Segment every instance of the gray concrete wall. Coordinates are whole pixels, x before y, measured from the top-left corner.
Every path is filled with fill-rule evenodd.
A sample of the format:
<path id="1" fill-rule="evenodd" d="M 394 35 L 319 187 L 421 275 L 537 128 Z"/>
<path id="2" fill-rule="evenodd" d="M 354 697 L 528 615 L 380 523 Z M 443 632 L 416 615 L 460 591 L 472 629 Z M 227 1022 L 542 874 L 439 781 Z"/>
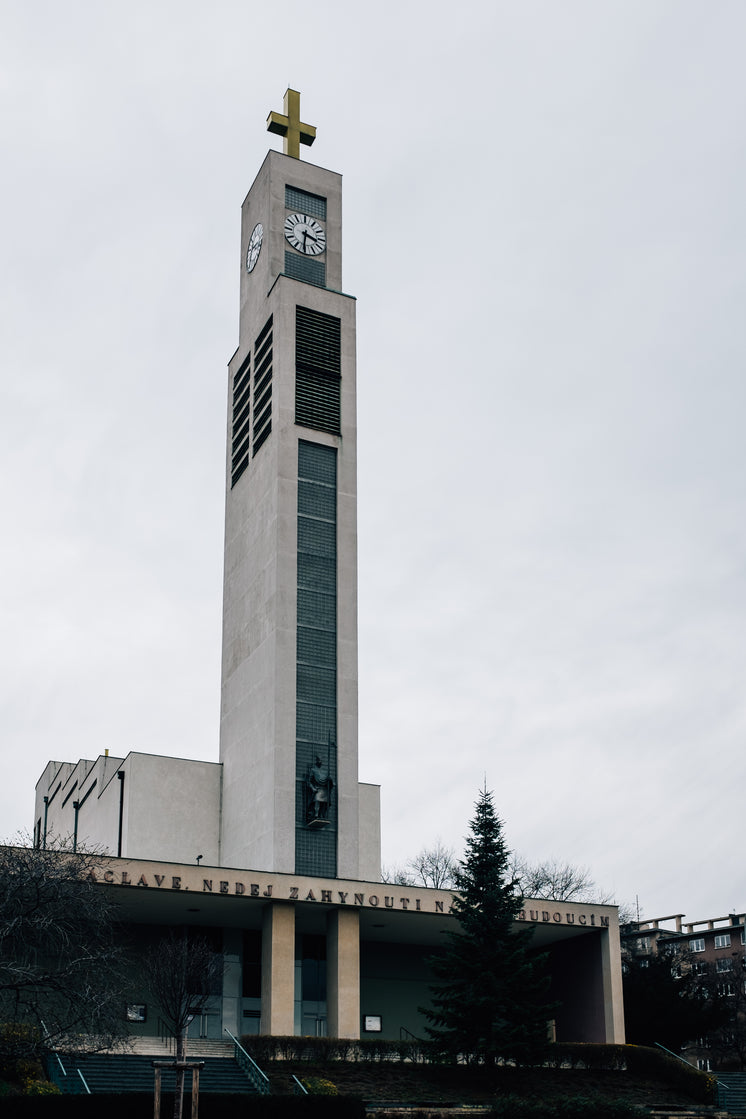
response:
<path id="1" fill-rule="evenodd" d="M 75 802 L 79 804 L 77 827 L 77 845 L 99 849 L 108 854 L 118 854 L 121 804 L 121 837 L 123 857 L 190 862 L 200 853 L 207 864 L 219 863 L 219 829 L 221 770 L 220 764 L 132 752 L 125 759 L 101 754 L 95 761 L 82 759 L 76 763 L 49 763 L 37 785 L 35 818 L 44 820 L 44 795 L 50 798 L 47 814 L 47 835 L 49 846 L 57 838 L 69 841 L 75 833 Z"/>

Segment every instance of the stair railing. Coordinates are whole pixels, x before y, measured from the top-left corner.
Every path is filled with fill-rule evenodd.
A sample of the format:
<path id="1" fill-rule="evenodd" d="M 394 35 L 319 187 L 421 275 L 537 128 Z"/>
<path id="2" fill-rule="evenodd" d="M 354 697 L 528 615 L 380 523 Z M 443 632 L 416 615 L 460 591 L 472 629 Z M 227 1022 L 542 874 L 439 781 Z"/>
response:
<path id="1" fill-rule="evenodd" d="M 67 1077 L 67 1072 L 59 1054 L 51 1040 L 51 1036 L 47 1027 L 44 1021 L 40 1019 L 40 1023 L 44 1032 L 44 1040 L 49 1044 L 48 1055 L 48 1065 L 47 1070 L 48 1074 L 54 1083 L 58 1082 L 60 1076 L 63 1081 L 57 1085 L 62 1089 L 64 1081 Z M 55 1068 L 55 1060 L 59 1070 L 59 1077 L 52 1072 Z"/>
<path id="2" fill-rule="evenodd" d="M 728 1086 L 715 1077 L 715 1101 L 718 1106 L 726 1107 L 727 1103 L 727 1098 Z M 691 1064 L 678 1054 L 674 1053 L 661 1044 L 656 1042 L 656 1047 L 661 1048 L 663 1051 L 685 1063 L 690 1068 L 694 1068 Z"/>
<path id="3" fill-rule="evenodd" d="M 681 1056 L 668 1049 L 660 1043 L 655 1042 L 655 1046 L 684 1063 L 690 1068 L 694 1067 Z"/>
<path id="4" fill-rule="evenodd" d="M 399 1029 L 400 1040 L 408 1040 L 421 1041 L 422 1039 L 413 1034 L 410 1030 L 403 1026 L 400 1026 Z"/>
<path id="5" fill-rule="evenodd" d="M 292 1074 L 291 1078 L 294 1082 L 293 1091 L 295 1095 L 309 1095 L 308 1091 L 302 1082 L 293 1074 Z"/>
<path id="6" fill-rule="evenodd" d="M 90 1089 L 80 1068 L 77 1068 L 77 1072 L 83 1085 L 84 1090 L 86 1094 L 91 1094 Z"/>
<path id="7" fill-rule="evenodd" d="M 239 1066 L 255 1088 L 259 1094 L 270 1094 L 269 1079 L 228 1028 L 224 1026 L 224 1031 L 234 1043 L 234 1056 Z"/>

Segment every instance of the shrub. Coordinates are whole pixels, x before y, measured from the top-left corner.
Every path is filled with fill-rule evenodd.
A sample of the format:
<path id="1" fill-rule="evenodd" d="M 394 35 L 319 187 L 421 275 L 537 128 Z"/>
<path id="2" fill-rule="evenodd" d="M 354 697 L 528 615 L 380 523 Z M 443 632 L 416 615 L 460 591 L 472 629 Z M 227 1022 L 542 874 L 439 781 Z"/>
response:
<path id="1" fill-rule="evenodd" d="M 320 1095 L 335 1096 L 339 1094 L 336 1085 L 331 1081 L 321 1077 L 312 1076 L 304 1078 L 301 1082 L 309 1094 L 314 1095 Z"/>
<path id="2" fill-rule="evenodd" d="M 61 1095 L 59 1087 L 49 1081 L 42 1079 L 38 1079 L 29 1077 L 24 1080 L 24 1094 L 36 1096 L 49 1095 Z"/>

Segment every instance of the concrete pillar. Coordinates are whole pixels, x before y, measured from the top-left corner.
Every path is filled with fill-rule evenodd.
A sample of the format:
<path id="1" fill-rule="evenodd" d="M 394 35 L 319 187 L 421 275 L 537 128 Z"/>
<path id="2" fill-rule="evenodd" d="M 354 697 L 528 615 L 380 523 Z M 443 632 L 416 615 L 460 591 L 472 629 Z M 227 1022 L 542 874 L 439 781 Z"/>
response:
<path id="1" fill-rule="evenodd" d="M 261 1012 L 260 1033 L 267 1035 L 294 1035 L 295 938 L 295 908 L 287 903 L 269 903 L 263 912 L 262 941 Z"/>
<path id="2" fill-rule="evenodd" d="M 329 912 L 327 923 L 327 1028 L 329 1036 L 358 1039 L 360 1035 L 360 966 L 359 911 L 351 909 L 337 909 Z"/>
<path id="3" fill-rule="evenodd" d="M 240 1037 L 242 1030 L 241 1007 L 242 985 L 242 938 L 240 929 L 226 928 L 223 932 L 223 948 L 225 959 L 225 968 L 223 977 L 222 1004 L 222 1027 L 230 1030 L 236 1037 Z"/>
<path id="4" fill-rule="evenodd" d="M 625 1038 L 620 938 L 618 920 L 615 913 L 609 921 L 609 927 L 601 936 L 601 963 L 605 1020 L 606 1044 L 624 1044 Z"/>

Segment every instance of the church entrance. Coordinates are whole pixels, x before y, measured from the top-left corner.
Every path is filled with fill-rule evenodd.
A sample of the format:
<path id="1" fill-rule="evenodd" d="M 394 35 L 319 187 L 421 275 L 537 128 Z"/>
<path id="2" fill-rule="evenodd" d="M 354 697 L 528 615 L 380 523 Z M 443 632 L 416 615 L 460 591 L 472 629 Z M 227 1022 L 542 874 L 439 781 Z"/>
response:
<path id="1" fill-rule="evenodd" d="M 296 998 L 300 993 L 300 1006 L 296 1005 L 300 1012 L 300 1022 L 295 1023 L 299 1033 L 304 1036 L 327 1036 L 327 1000 L 326 951 L 326 937 L 322 935 L 303 935 L 300 939 L 300 968 L 296 967 L 297 984 L 299 980 L 300 992 L 296 991 Z"/>
<path id="2" fill-rule="evenodd" d="M 187 1030 L 187 1039 L 222 1039 L 222 1015 L 218 999 L 211 1000 L 200 1013 L 195 1014 Z"/>

